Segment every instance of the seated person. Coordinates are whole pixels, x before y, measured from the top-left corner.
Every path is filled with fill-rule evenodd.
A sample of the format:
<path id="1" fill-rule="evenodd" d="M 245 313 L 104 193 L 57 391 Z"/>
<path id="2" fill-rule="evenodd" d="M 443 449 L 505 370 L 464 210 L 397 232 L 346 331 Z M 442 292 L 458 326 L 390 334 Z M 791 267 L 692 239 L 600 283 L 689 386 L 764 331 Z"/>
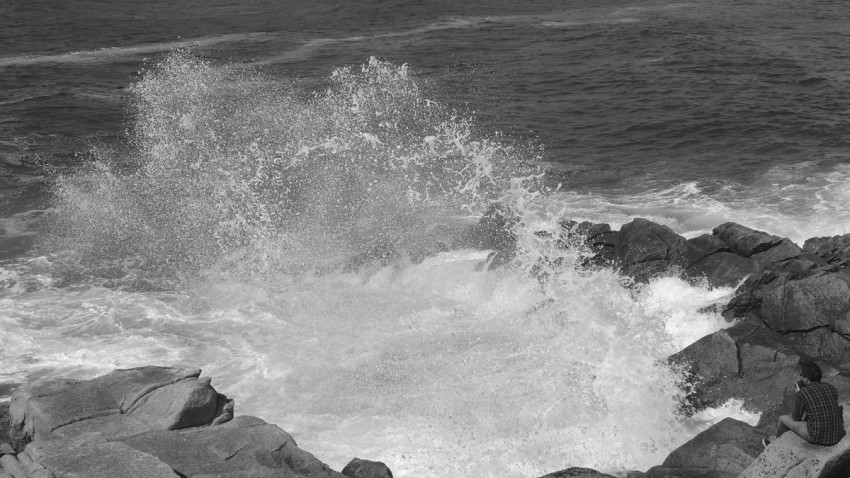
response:
<path id="1" fill-rule="evenodd" d="M 797 384 L 797 390 L 795 394 L 795 405 L 792 415 L 782 415 L 779 419 L 779 426 L 776 436 L 780 436 L 789 429 L 810 443 L 818 445 L 831 446 L 839 442 L 845 435 L 843 419 L 843 408 L 837 404 L 837 390 L 833 385 L 821 382 L 822 374 L 817 364 L 810 362 L 800 362 L 800 369 L 801 380 Z M 763 443 L 766 447 L 771 441 L 763 438 Z"/>

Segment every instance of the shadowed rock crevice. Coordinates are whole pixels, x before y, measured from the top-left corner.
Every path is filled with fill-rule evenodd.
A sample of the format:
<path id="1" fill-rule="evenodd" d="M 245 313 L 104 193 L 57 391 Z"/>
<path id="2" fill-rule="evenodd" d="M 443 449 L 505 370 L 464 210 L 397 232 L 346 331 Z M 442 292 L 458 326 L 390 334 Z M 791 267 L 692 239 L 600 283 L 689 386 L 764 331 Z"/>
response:
<path id="1" fill-rule="evenodd" d="M 738 361 L 738 372 L 737 374 L 738 378 L 743 378 L 745 374 L 745 370 L 744 359 L 742 354 L 741 345 L 741 341 L 752 335 L 756 333 L 758 329 L 753 327 L 750 331 L 746 332 L 742 335 L 734 339 L 736 350 L 736 357 Z"/>

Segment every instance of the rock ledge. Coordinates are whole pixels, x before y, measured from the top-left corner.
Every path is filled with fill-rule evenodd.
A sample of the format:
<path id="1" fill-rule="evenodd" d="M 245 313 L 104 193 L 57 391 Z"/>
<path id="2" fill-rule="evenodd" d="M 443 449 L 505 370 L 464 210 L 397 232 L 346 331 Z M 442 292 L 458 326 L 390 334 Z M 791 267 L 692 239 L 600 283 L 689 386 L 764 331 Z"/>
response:
<path id="1" fill-rule="evenodd" d="M 384 464 L 355 458 L 345 469 L 347 474 L 336 472 L 308 452 L 300 449 L 292 436 L 277 426 L 251 416 L 234 416 L 234 402 L 212 389 L 210 378 L 200 378 L 200 371 L 148 366 L 121 370 L 87 381 L 52 379 L 23 386 L 13 394 L 9 410 L 11 444 L 0 443 L 0 478 L 102 478 L 119 476 L 129 478 L 277 478 L 392 478 L 392 473 Z"/>

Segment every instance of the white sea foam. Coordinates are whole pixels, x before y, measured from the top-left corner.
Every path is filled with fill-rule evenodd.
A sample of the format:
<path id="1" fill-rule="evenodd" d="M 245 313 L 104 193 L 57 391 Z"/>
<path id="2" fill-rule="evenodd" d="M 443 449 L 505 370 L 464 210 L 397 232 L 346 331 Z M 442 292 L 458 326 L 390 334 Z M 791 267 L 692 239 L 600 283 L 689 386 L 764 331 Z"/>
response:
<path id="1" fill-rule="evenodd" d="M 445 30 L 469 28 L 481 23 L 481 19 L 473 19 L 457 18 L 433 23 L 420 27 L 404 30 L 381 33 L 373 35 L 361 35 L 332 38 L 315 38 L 305 41 L 295 48 L 278 55 L 268 57 L 252 62 L 253 65 L 262 65 L 298 61 L 310 57 L 323 48 L 342 43 L 354 43 L 373 40 L 406 38 Z"/>
<path id="2" fill-rule="evenodd" d="M 37 224 L 36 219 L 40 217 L 45 211 L 43 210 L 35 209 L 15 214 L 5 217 L 0 217 L 0 236 L 10 237 L 25 236 L 35 236 L 37 232 Z"/>
<path id="3" fill-rule="evenodd" d="M 728 400 L 720 406 L 706 409 L 694 414 L 689 420 L 691 424 L 701 431 L 706 429 L 720 420 L 727 418 L 732 418 L 746 423 L 752 426 L 756 426 L 761 416 L 760 412 L 746 409 L 742 400 L 733 398 Z"/>
<path id="4" fill-rule="evenodd" d="M 615 229 L 637 217 L 643 217 L 665 225 L 688 238 L 710 232 L 716 226 L 730 221 L 790 239 L 800 245 L 808 238 L 846 234 L 850 229 L 850 167 L 840 163 L 827 167 L 807 162 L 794 165 L 777 167 L 767 170 L 760 180 L 745 184 L 716 180 L 684 183 L 656 188 L 621 191 L 591 191 L 584 193 L 564 192 L 550 199 L 565 205 L 574 219 L 610 223 Z"/>
<path id="5" fill-rule="evenodd" d="M 574 11 L 560 13 L 550 13 L 546 15 L 503 15 L 481 16 L 457 16 L 441 20 L 419 27 L 370 35 L 361 35 L 325 38 L 314 38 L 304 41 L 295 48 L 280 54 L 256 60 L 252 65 L 263 65 L 299 61 L 313 56 L 316 52 L 333 45 L 364 42 L 377 40 L 410 38 L 448 30 L 464 30 L 485 28 L 489 25 L 500 24 L 530 28 L 571 28 L 592 23 L 634 23 L 642 21 L 638 18 L 628 17 L 619 17 L 619 13 L 610 14 L 603 11 L 586 12 L 577 16 Z"/>
<path id="6" fill-rule="evenodd" d="M 663 318 L 667 332 L 671 335 L 670 348 L 663 352 L 671 354 L 683 349 L 697 340 L 718 330 L 727 328 L 732 324 L 711 308 L 712 305 L 725 305 L 734 295 L 735 287 L 724 288 L 720 287 L 708 291 L 706 286 L 696 288 L 678 277 L 663 277 L 654 279 L 644 287 L 639 287 L 635 294 L 638 301 L 643 304 L 649 314 Z"/>
<path id="7" fill-rule="evenodd" d="M 3 378 L 18 382 L 46 376 L 92 377 L 115 368 L 152 364 L 205 368 L 219 390 L 236 399 L 241 413 L 255 414 L 292 432 L 301 445 L 338 469 L 355 455 L 384 460 L 399 477 L 533 476 L 572 465 L 611 471 L 649 468 L 694 434 L 694 425 L 680 414 L 681 374 L 666 365 L 665 357 L 698 337 L 729 325 L 705 306 L 725 300 L 730 290 L 704 288 L 673 279 L 659 279 L 642 288 L 624 286 L 621 276 L 610 270 L 589 271 L 579 267 L 589 251 L 559 246 L 560 222 L 585 199 L 548 193 L 521 145 L 505 145 L 476 131 L 475 125 L 424 99 L 408 69 L 372 59 L 360 69 L 335 70 L 328 90 L 310 95 L 241 69 L 220 68 L 175 52 L 134 87 L 132 155 L 117 157 L 107 149 L 93 149 L 89 166 L 57 179 L 52 241 L 45 240 L 45 256 L 9 265 L 0 288 L 0 357 L 6 365 Z M 466 249 L 438 253 L 437 242 L 453 243 L 459 228 L 446 225 L 475 219 L 494 200 L 516 212 L 517 256 L 504 267 L 490 271 L 484 265 L 488 252 Z M 702 195 L 699 185 L 689 184 L 666 192 L 658 204 Z M 365 252 L 377 260 L 356 265 Z"/>
<path id="8" fill-rule="evenodd" d="M 397 476 L 508 476 L 539 474 L 569 464 L 611 470 L 650 467 L 691 436 L 694 424 L 676 415 L 677 375 L 658 362 L 679 341 L 669 329 L 685 316 L 706 330 L 716 325 L 711 314 L 701 314 L 691 299 L 701 291 L 681 283 L 673 294 L 662 280 L 637 300 L 613 272 L 583 273 L 567 270 L 544 286 L 521 270 L 481 271 L 484 251 L 454 251 L 434 256 L 417 265 L 384 267 L 367 275 L 341 273 L 249 281 L 208 283 L 185 296 L 130 293 L 98 288 L 6 292 L 0 303 L 3 337 L 4 380 L 24 381 L 43 376 L 91 377 L 113 369 L 147 363 L 204 368 L 220 390 L 237 399 L 242 413 L 255 414 L 283 427 L 298 437 L 299 443 L 338 469 L 354 455 L 370 455 L 388 463 Z"/>
<path id="9" fill-rule="evenodd" d="M 126 58 L 188 48 L 202 48 L 224 43 L 249 42 L 259 42 L 268 40 L 271 36 L 267 33 L 258 32 L 254 33 L 229 34 L 201 37 L 176 41 L 145 44 L 121 47 L 111 47 L 47 55 L 30 55 L 0 56 L 0 67 L 36 65 L 48 63 L 89 63 L 122 60 Z"/>

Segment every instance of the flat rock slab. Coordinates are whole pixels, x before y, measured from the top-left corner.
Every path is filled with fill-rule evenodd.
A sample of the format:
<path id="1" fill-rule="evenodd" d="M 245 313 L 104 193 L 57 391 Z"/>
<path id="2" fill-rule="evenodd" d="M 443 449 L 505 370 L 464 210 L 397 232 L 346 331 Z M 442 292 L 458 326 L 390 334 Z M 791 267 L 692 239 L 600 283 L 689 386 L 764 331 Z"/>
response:
<path id="1" fill-rule="evenodd" d="M 208 424 L 214 419 L 220 397 L 210 384 L 210 378 L 199 379 L 200 370 L 191 370 L 149 366 L 137 368 L 121 370 L 87 381 L 56 379 L 41 381 L 22 387 L 13 393 L 10 410 L 12 439 L 21 442 L 36 441 L 54 438 L 67 438 L 90 432 L 100 432 L 111 437 L 129 436 L 153 429 L 177 429 Z"/>
<path id="2" fill-rule="evenodd" d="M 770 444 L 752 464 L 741 473 L 740 478 L 762 478 L 766 477 L 787 478 L 846 478 L 850 472 L 850 440 L 846 437 L 834 446 L 826 447 L 810 444 L 792 432 L 787 432 Z"/>
<path id="3" fill-rule="evenodd" d="M 227 423 L 184 430 L 152 430 L 130 437 L 110 438 L 101 433 L 91 433 L 67 439 L 57 439 L 33 442 L 26 447 L 26 454 L 33 464 L 41 464 L 58 478 L 67 477 L 146 477 L 157 478 L 161 476 L 240 478 L 345 478 L 309 453 L 299 448 L 289 433 L 256 417 L 240 416 Z M 128 469 L 139 470 L 133 474 Z"/>
<path id="4" fill-rule="evenodd" d="M 159 458 L 183 476 L 267 476 L 340 478 L 340 474 L 331 470 L 324 464 L 307 452 L 299 449 L 291 435 L 278 427 L 267 423 L 255 417 L 241 416 L 225 424 L 182 431 L 155 430 L 120 440 L 125 444 Z"/>
<path id="5" fill-rule="evenodd" d="M 64 441 L 49 441 L 30 443 L 25 451 L 53 474 L 57 478 L 176 478 L 180 477 L 167 464 L 152 455 L 136 450 L 121 442 L 101 443 L 94 442 L 75 447 L 66 447 Z"/>

